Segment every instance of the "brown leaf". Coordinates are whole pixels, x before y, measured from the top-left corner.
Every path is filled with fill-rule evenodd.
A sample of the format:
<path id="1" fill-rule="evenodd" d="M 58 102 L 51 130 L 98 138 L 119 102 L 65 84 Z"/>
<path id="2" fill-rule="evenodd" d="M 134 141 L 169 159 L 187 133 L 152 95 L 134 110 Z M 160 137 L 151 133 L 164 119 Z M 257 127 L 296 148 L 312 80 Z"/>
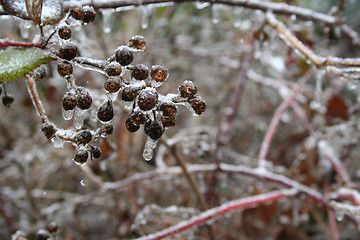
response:
<path id="1" fill-rule="evenodd" d="M 26 0 L 26 6 L 27 12 L 30 17 L 36 24 L 40 24 L 41 22 L 41 18 L 42 10 L 43 0 Z"/>
<path id="2" fill-rule="evenodd" d="M 326 120 L 328 125 L 332 125 L 335 124 L 338 119 L 342 119 L 346 121 L 349 120 L 348 110 L 348 106 L 346 104 L 344 100 L 341 96 L 337 95 L 333 95 L 329 100 L 328 102 L 326 114 L 325 113 Z"/>

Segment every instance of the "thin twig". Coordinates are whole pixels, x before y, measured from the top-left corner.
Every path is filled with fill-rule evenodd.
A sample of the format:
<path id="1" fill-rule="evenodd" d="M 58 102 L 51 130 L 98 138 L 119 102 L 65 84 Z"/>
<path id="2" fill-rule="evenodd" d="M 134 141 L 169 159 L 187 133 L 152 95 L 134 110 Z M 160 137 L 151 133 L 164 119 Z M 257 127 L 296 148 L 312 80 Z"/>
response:
<path id="1" fill-rule="evenodd" d="M 11 46 L 20 47 L 32 47 L 43 48 L 43 45 L 39 43 L 22 42 L 18 42 L 12 41 L 5 39 L 0 39 L 0 47 L 7 47 Z"/>
<path id="2" fill-rule="evenodd" d="M 39 95 L 36 88 L 36 84 L 34 79 L 31 76 L 27 75 L 25 77 L 28 90 L 30 96 L 32 100 L 34 106 L 40 117 L 43 124 L 48 124 L 50 123 L 46 114 L 43 106 L 39 97 Z"/>

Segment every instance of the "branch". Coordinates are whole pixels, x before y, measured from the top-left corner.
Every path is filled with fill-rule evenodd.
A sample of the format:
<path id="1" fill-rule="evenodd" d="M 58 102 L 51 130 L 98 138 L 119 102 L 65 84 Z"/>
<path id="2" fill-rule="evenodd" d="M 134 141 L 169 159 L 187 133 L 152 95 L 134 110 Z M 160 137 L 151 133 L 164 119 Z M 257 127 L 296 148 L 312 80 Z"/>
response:
<path id="1" fill-rule="evenodd" d="M 39 97 L 36 87 L 36 85 L 35 81 L 31 76 L 27 75 L 26 77 L 25 75 L 27 88 L 31 99 L 32 99 L 33 104 L 37 112 L 40 117 L 43 124 L 50 124 L 44 108 Z"/>
<path id="2" fill-rule="evenodd" d="M 273 192 L 266 193 L 231 201 L 223 204 L 217 207 L 210 209 L 195 216 L 187 220 L 181 222 L 168 228 L 163 230 L 137 239 L 138 240 L 158 240 L 168 236 L 171 236 L 181 231 L 197 226 L 210 220 L 216 217 L 222 216 L 226 213 L 257 206 L 260 204 L 270 203 L 282 199 L 295 197 L 294 196 L 299 192 L 295 189 L 284 189 L 286 190 L 271 191 Z"/>
<path id="3" fill-rule="evenodd" d="M 32 47 L 43 48 L 43 45 L 42 45 L 38 43 L 21 42 L 16 42 L 4 39 L 0 39 L 0 47 L 7 47 L 11 46 L 20 47 Z"/>

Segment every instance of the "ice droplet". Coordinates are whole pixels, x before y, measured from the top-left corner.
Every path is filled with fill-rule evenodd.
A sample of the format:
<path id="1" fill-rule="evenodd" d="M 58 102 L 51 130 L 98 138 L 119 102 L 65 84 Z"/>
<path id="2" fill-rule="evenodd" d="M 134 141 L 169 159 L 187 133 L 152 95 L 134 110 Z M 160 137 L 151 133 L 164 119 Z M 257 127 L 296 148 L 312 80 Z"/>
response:
<path id="1" fill-rule="evenodd" d="M 335 209 L 335 216 L 337 221 L 342 221 L 344 219 L 344 215 L 345 215 L 343 211 L 338 209 Z"/>
<path id="2" fill-rule="evenodd" d="M 164 82 L 158 82 L 152 79 L 150 79 L 149 82 L 150 83 L 152 87 L 156 88 L 160 87 L 163 83 Z"/>
<path id="3" fill-rule="evenodd" d="M 121 102 L 124 107 L 125 108 L 129 110 L 131 109 L 133 105 L 133 101 L 124 101 L 122 100 Z"/>
<path id="4" fill-rule="evenodd" d="M 20 36 L 24 39 L 28 39 L 29 37 L 29 30 L 28 26 L 27 28 L 28 24 L 26 20 L 21 20 L 20 24 L 19 28 L 20 26 Z"/>
<path id="5" fill-rule="evenodd" d="M 65 141 L 58 136 L 58 134 L 54 134 L 56 135 L 51 139 L 52 142 L 54 147 L 57 148 L 63 148 Z"/>
<path id="6" fill-rule="evenodd" d="M 83 179 L 82 181 L 81 179 L 80 184 L 82 187 L 85 187 L 85 183 Z"/>
<path id="7" fill-rule="evenodd" d="M 119 91 L 112 93 L 111 93 L 107 91 L 106 90 L 106 94 L 109 99 L 109 100 L 114 101 L 115 101 L 120 91 L 119 89 Z"/>
<path id="8" fill-rule="evenodd" d="M 234 19 L 234 23 L 233 23 L 235 28 L 240 28 L 241 26 L 241 20 L 242 8 L 236 7 L 236 9 L 235 7 L 233 11 Z"/>
<path id="9" fill-rule="evenodd" d="M 152 159 L 153 155 L 153 150 L 156 146 L 157 144 L 157 140 L 154 140 L 149 137 L 148 137 L 146 141 L 143 153 L 143 156 L 146 161 L 150 161 Z"/>
<path id="10" fill-rule="evenodd" d="M 142 6 L 140 7 L 141 19 L 141 27 L 142 29 L 146 29 L 148 28 L 149 16 L 151 11 L 151 7 L 149 6 Z"/>
<path id="11" fill-rule="evenodd" d="M 199 10 L 204 8 L 210 5 L 211 4 L 206 2 L 204 3 L 200 1 L 197 1 L 195 4 L 196 8 L 199 9 Z"/>
<path id="12" fill-rule="evenodd" d="M 73 117 L 74 113 L 74 110 L 64 110 L 62 107 L 62 115 L 64 119 L 65 120 L 69 120 Z"/>
<path id="13" fill-rule="evenodd" d="M 105 9 L 100 12 L 102 12 L 103 20 L 103 29 L 104 33 L 110 33 L 111 31 L 111 19 L 114 11 L 111 9 Z"/>
<path id="14" fill-rule="evenodd" d="M 75 108 L 74 119 L 74 126 L 76 129 L 80 129 L 82 127 L 84 120 L 84 114 L 86 110 L 82 110 L 78 108 Z"/>
<path id="15" fill-rule="evenodd" d="M 213 4 L 211 10 L 212 8 L 212 23 L 214 24 L 218 24 L 220 20 L 220 14 L 222 7 L 222 5 L 220 4 Z"/>

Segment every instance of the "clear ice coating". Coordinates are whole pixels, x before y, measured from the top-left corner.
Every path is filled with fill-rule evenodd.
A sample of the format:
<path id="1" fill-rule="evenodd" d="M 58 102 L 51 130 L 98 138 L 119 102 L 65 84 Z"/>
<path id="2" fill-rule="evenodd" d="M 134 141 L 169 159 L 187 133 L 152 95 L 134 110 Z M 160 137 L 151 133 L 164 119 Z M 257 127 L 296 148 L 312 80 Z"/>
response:
<path id="1" fill-rule="evenodd" d="M 104 33 L 110 33 L 111 31 L 111 20 L 114 10 L 112 9 L 105 9 L 100 12 L 102 12 L 103 20 L 103 29 Z"/>
<path id="2" fill-rule="evenodd" d="M 143 157 L 146 161 L 150 161 L 152 159 L 153 155 L 153 151 L 157 144 L 157 140 L 154 140 L 149 137 L 148 137 L 146 141 L 145 146 L 143 152 Z"/>
<path id="3" fill-rule="evenodd" d="M 73 117 L 74 113 L 74 110 L 64 110 L 62 107 L 62 116 L 64 119 L 65 120 L 69 120 Z"/>
<path id="4" fill-rule="evenodd" d="M 149 6 L 142 6 L 140 7 L 141 19 L 141 27 L 142 29 L 146 29 L 148 28 L 149 16 L 151 11 L 151 7 Z"/>
<path id="5" fill-rule="evenodd" d="M 213 4 L 211 8 L 212 10 L 212 23 L 214 24 L 218 24 L 220 20 L 220 15 L 222 8 L 222 4 Z"/>
<path id="6" fill-rule="evenodd" d="M 84 119 L 84 115 L 86 110 L 82 110 L 78 108 L 75 108 L 74 119 L 74 125 L 76 129 L 80 129 L 83 125 Z"/>
<path id="7" fill-rule="evenodd" d="M 58 134 L 55 134 L 55 135 L 51 140 L 53 144 L 54 147 L 57 148 L 63 148 L 64 146 L 65 141 L 64 140 L 60 138 Z"/>

